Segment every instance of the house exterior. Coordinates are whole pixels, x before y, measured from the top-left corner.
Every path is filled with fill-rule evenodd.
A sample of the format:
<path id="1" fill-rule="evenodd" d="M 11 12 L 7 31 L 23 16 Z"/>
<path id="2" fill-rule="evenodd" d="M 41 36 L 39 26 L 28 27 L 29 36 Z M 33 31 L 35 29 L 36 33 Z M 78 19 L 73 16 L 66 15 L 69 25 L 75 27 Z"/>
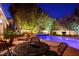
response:
<path id="1" fill-rule="evenodd" d="M 4 32 L 4 31 L 7 27 L 8 24 L 9 26 L 9 24 L 3 12 L 2 7 L 0 4 L 0 39 L 4 40 L 2 39 L 4 39 L 4 34 L 3 36 Z"/>

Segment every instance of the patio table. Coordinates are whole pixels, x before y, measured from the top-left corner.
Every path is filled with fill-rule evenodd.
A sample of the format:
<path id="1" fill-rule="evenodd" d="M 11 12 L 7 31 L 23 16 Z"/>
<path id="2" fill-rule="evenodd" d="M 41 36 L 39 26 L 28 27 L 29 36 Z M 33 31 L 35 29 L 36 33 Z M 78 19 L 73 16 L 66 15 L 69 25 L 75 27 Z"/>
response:
<path id="1" fill-rule="evenodd" d="M 16 46 L 12 49 L 12 53 L 16 56 L 36 56 L 45 55 L 47 52 L 48 54 L 49 48 L 48 44 L 47 44 L 43 42 L 37 43 L 39 46 L 35 47 L 37 46 L 33 46 L 26 42 L 25 42 L 23 43 L 22 43 Z"/>

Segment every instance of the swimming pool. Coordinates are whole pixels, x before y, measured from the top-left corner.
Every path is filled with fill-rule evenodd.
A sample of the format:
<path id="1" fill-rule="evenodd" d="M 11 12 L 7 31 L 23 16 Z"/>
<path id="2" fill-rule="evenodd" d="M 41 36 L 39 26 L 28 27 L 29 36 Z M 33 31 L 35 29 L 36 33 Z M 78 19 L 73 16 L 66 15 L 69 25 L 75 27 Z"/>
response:
<path id="1" fill-rule="evenodd" d="M 37 37 L 41 38 L 41 39 L 50 41 L 61 42 L 65 42 L 70 46 L 74 48 L 79 49 L 79 39 L 78 38 L 70 37 L 58 36 L 49 35 L 43 34 L 37 34 Z"/>

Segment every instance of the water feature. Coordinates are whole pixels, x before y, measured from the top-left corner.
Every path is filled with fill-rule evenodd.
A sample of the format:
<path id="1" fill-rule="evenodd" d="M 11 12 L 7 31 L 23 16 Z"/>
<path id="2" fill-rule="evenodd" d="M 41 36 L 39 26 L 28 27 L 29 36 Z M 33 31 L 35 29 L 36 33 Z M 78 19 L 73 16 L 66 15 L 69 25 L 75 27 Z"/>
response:
<path id="1" fill-rule="evenodd" d="M 44 40 L 52 41 L 59 42 L 65 42 L 70 46 L 74 48 L 79 49 L 79 39 L 78 38 L 70 37 L 65 36 L 67 37 L 63 36 L 56 36 L 43 34 L 37 34 L 38 37 Z"/>

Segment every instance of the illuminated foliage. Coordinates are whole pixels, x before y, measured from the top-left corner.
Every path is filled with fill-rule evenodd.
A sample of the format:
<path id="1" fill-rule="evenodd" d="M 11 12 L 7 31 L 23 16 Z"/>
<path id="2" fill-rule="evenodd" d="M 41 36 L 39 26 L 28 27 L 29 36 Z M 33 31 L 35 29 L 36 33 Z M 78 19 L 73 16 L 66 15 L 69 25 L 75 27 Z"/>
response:
<path id="1" fill-rule="evenodd" d="M 75 23 L 77 22 L 73 22 L 69 24 L 69 27 L 77 32 L 79 32 L 79 24 Z"/>
<path id="2" fill-rule="evenodd" d="M 50 31 L 53 27 L 54 29 L 54 22 L 53 24 L 54 20 L 53 18 L 52 20 L 52 18 L 48 16 L 49 15 L 44 12 L 34 4 L 14 4 L 11 8 L 12 15 L 13 15 L 16 20 L 16 24 L 19 30 L 22 29 L 28 29 L 32 30 L 33 33 L 37 33 L 39 30 L 47 30 Z M 19 6 L 20 6 L 20 7 L 19 8 Z"/>

